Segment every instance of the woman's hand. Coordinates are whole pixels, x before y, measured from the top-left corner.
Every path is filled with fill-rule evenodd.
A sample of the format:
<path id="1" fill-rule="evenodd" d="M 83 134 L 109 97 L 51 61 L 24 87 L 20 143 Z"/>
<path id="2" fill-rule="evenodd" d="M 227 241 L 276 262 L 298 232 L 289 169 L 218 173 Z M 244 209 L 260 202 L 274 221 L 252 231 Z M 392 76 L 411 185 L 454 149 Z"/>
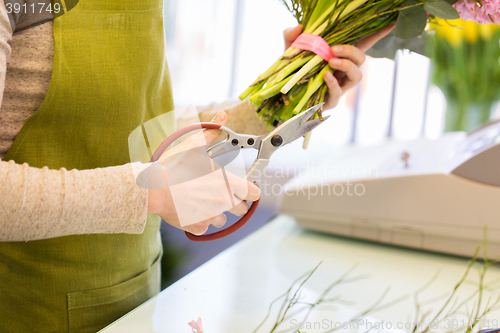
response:
<path id="1" fill-rule="evenodd" d="M 332 53 L 340 58 L 334 58 L 329 61 L 329 66 L 334 70 L 334 74 L 326 72 L 324 77 L 328 88 L 328 92 L 326 96 L 324 109 L 326 110 L 336 107 L 342 95 L 348 90 L 360 82 L 362 75 L 360 67 L 364 62 L 366 57 L 365 52 L 381 39 L 390 33 L 394 27 L 393 25 L 383 29 L 378 32 L 359 41 L 355 46 L 351 45 L 337 45 L 332 47 Z M 302 32 L 302 25 L 299 25 L 294 28 L 290 28 L 284 31 L 285 47 L 290 47 L 293 42 Z"/>
<path id="2" fill-rule="evenodd" d="M 149 193 L 148 212 L 156 214 L 172 226 L 197 235 L 205 233 L 210 225 L 221 228 L 225 223 L 227 218 L 223 213 L 227 211 L 240 216 L 246 214 L 249 208 L 247 201 L 256 201 L 260 196 L 260 189 L 255 185 L 226 171 L 224 176 L 220 168 L 215 167 L 205 150 L 209 144 L 215 141 L 221 134 L 221 130 L 204 130 L 164 153 L 158 162 L 153 165 L 155 169 L 148 168 Z M 224 111 L 220 111 L 212 121 L 225 126 L 227 116 Z M 151 185 L 151 181 L 156 179 L 156 184 Z"/>

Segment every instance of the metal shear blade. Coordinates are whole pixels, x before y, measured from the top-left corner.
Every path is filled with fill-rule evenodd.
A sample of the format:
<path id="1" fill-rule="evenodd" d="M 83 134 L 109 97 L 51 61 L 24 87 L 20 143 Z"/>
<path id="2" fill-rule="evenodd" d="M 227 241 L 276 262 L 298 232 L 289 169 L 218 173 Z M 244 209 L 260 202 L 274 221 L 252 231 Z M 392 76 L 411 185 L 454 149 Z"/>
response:
<path id="1" fill-rule="evenodd" d="M 303 136 L 314 129 L 318 126 L 324 121 L 328 119 L 331 116 L 327 116 L 323 117 L 323 120 L 317 119 L 316 119 L 308 121 L 301 126 L 288 140 L 285 144 L 288 144 L 294 141 Z"/>
<path id="2" fill-rule="evenodd" d="M 303 136 L 318 126 L 323 122 L 318 119 L 307 121 L 323 106 L 323 102 L 291 118 L 268 134 L 259 136 L 240 134 L 233 131 L 225 127 L 220 128 L 227 133 L 227 139 L 208 148 L 207 150 L 212 158 L 218 157 L 224 154 L 242 149 L 253 148 L 259 150 L 258 158 L 269 159 L 272 154 L 279 148 L 286 144 L 290 143 Z M 324 118 L 325 121 L 329 116 Z"/>
<path id="3" fill-rule="evenodd" d="M 321 103 L 298 114 L 285 122 L 262 139 L 262 143 L 258 158 L 269 159 L 276 150 L 284 145 L 293 141 L 304 135 L 311 130 L 316 127 L 322 122 L 318 121 L 313 121 L 311 125 L 303 126 L 308 123 L 308 121 L 325 103 Z"/>

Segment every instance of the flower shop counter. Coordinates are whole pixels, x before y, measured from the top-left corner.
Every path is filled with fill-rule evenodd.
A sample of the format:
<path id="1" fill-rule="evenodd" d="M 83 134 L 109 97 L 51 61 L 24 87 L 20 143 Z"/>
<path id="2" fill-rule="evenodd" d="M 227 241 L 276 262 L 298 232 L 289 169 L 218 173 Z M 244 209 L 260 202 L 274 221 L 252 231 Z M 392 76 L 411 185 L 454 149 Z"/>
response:
<path id="1" fill-rule="evenodd" d="M 413 326 L 417 326 L 416 332 L 424 332 L 430 324 L 441 331 L 448 331 L 453 327 L 464 333 L 470 324 L 466 311 L 472 312 L 478 303 L 478 282 L 483 263 L 477 263 L 471 268 L 467 278 L 450 300 L 447 307 L 438 315 L 467 269 L 468 259 L 406 249 L 326 235 L 301 229 L 291 217 L 281 215 L 253 234 L 217 256 L 102 331 L 106 333 L 151 332 L 185 333 L 193 332 L 188 323 L 201 317 L 204 333 L 235 333 L 254 332 L 264 322 L 256 332 L 271 333 L 277 321 L 281 321 L 277 331 L 295 332 L 297 328 L 304 333 L 326 332 L 336 328 L 346 332 L 365 332 L 373 328 L 378 332 L 396 332 L 411 331 Z M 500 293 L 500 268 L 494 266 L 489 268 L 485 278 L 480 313 L 487 307 L 492 307 Z M 500 311 L 494 310 L 480 321 L 484 328 L 499 328 Z M 303 278 L 322 262 L 292 300 Z M 322 293 L 337 279 L 342 279 L 321 301 Z M 295 282 L 294 288 L 288 295 L 288 300 L 282 297 Z M 321 304 L 313 307 L 306 319 L 307 312 L 319 299 Z M 294 306 L 282 315 L 291 302 Z M 270 316 L 265 320 L 273 300 Z M 452 312 L 459 313 L 450 318 Z M 368 315 L 360 317 L 366 311 Z"/>

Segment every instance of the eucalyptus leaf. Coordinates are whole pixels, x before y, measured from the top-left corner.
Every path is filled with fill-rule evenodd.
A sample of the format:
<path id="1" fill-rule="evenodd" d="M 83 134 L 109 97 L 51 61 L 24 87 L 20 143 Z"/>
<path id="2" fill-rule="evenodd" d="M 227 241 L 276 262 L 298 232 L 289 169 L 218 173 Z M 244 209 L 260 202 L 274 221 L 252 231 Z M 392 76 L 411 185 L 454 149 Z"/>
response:
<path id="1" fill-rule="evenodd" d="M 443 0 L 427 0 L 424 5 L 424 10 L 430 14 L 443 19 L 458 19 L 459 15 L 456 9 L 451 5 L 447 2 Z"/>
<path id="2" fill-rule="evenodd" d="M 408 50 L 412 52 L 417 53 L 424 56 L 431 57 L 433 52 L 433 45 L 431 42 L 430 44 L 426 42 L 427 37 L 425 33 L 415 38 L 409 39 L 403 39 L 395 37 L 393 33 L 383 38 L 368 50 L 367 49 L 366 54 L 372 57 L 377 58 L 386 58 L 394 60 L 397 50 Z"/>
<path id="3" fill-rule="evenodd" d="M 395 36 L 399 38 L 407 39 L 414 38 L 420 35 L 424 30 L 426 26 L 427 22 L 427 15 L 423 7 L 423 3 L 419 1 L 413 0 L 408 0 L 403 3 L 403 6 L 408 6 L 415 5 L 414 7 L 408 8 L 400 11 L 398 17 L 394 31 Z"/>

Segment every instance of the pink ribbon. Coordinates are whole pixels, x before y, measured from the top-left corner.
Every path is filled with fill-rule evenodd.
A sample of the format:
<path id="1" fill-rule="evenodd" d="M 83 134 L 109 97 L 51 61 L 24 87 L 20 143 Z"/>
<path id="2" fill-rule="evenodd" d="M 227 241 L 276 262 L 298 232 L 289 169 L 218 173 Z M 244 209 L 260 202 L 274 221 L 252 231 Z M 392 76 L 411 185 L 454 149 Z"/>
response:
<path id="1" fill-rule="evenodd" d="M 333 58 L 338 58 L 333 54 L 331 49 L 327 42 L 320 36 L 315 35 L 307 33 L 302 33 L 294 42 L 291 46 L 298 49 L 310 51 L 314 53 L 323 58 L 327 62 Z"/>

